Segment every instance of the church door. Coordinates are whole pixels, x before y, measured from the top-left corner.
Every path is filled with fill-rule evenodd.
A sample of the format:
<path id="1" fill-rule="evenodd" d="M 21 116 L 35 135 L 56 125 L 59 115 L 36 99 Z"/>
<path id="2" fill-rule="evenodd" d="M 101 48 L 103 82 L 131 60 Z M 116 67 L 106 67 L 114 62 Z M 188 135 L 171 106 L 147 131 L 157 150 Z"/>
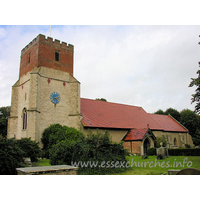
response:
<path id="1" fill-rule="evenodd" d="M 150 147 L 150 143 L 148 138 L 146 138 L 144 142 L 144 155 L 147 155 L 147 149 L 151 148 Z"/>

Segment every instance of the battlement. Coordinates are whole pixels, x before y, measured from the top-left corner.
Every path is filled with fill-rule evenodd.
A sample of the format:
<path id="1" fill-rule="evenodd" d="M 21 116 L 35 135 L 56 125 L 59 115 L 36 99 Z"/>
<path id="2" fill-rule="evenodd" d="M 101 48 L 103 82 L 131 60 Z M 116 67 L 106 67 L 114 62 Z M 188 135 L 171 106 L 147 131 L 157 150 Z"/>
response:
<path id="1" fill-rule="evenodd" d="M 74 48 L 74 46 L 70 44 L 65 43 L 67 42 L 61 42 L 60 44 L 60 40 L 55 39 L 53 42 L 53 38 L 49 37 L 45 38 L 45 35 L 40 34 L 35 38 L 27 45 L 21 50 L 21 55 L 23 54 L 33 46 L 37 43 L 40 42 L 50 45 L 52 45 L 56 47 L 60 48 L 73 52 Z"/>

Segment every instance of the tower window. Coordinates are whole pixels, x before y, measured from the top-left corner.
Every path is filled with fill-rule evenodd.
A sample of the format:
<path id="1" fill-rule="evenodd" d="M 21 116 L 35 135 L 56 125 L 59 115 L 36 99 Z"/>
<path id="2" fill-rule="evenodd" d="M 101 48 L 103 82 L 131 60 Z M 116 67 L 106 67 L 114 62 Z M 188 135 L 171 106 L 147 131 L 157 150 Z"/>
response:
<path id="1" fill-rule="evenodd" d="M 23 130 L 27 129 L 27 112 L 26 108 L 24 108 L 22 114 L 23 120 L 22 118 L 23 122 Z"/>
<path id="2" fill-rule="evenodd" d="M 59 61 L 59 52 L 55 52 L 55 61 Z"/>

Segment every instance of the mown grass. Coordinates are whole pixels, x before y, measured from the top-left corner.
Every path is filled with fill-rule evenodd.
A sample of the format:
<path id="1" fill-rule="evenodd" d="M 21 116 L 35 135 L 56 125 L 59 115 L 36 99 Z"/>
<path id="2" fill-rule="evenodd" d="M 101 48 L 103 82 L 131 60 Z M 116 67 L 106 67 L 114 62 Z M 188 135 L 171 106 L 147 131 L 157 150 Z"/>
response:
<path id="1" fill-rule="evenodd" d="M 113 175 L 160 175 L 165 173 L 168 174 L 168 170 L 174 169 L 175 170 L 180 170 L 186 168 L 195 168 L 200 170 L 200 156 L 169 156 L 169 157 L 162 160 L 158 160 L 157 161 L 156 156 L 150 156 L 146 159 L 142 159 L 142 157 L 140 156 L 128 156 L 127 159 L 129 162 L 130 167 L 127 171 L 115 174 Z M 50 166 L 49 159 L 39 159 L 37 163 L 37 166 Z"/>
<path id="2" fill-rule="evenodd" d="M 200 170 L 200 157 L 198 156 L 169 156 L 169 157 L 162 160 L 158 160 L 157 161 L 156 156 L 150 156 L 146 159 L 142 159 L 142 157 L 140 156 L 128 156 L 127 158 L 131 166 L 127 171 L 116 175 L 160 175 L 165 173 L 168 174 L 168 170 L 180 170 L 186 168 L 195 168 Z"/>
<path id="3" fill-rule="evenodd" d="M 38 166 L 51 166 L 49 162 L 51 160 L 47 159 L 38 159 L 37 163 L 35 164 Z"/>

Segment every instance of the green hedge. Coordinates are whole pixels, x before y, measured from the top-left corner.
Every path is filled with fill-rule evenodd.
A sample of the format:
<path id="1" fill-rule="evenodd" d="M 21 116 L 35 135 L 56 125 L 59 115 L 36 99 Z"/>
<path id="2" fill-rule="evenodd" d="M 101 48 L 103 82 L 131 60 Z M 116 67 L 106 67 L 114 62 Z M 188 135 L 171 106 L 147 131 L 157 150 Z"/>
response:
<path id="1" fill-rule="evenodd" d="M 200 148 L 196 149 L 192 148 L 178 148 L 174 149 L 168 149 L 168 152 L 169 156 L 200 156 Z M 147 155 L 151 156 L 156 155 L 156 148 L 149 148 L 147 151 Z"/>
<path id="2" fill-rule="evenodd" d="M 152 156 L 156 155 L 156 148 L 149 148 L 147 151 L 147 155 Z"/>
<path id="3" fill-rule="evenodd" d="M 182 148 L 184 149 L 180 148 L 176 148 L 178 149 L 168 149 L 169 156 L 200 156 L 200 149 L 196 148 L 198 149 L 190 148 Z"/>

